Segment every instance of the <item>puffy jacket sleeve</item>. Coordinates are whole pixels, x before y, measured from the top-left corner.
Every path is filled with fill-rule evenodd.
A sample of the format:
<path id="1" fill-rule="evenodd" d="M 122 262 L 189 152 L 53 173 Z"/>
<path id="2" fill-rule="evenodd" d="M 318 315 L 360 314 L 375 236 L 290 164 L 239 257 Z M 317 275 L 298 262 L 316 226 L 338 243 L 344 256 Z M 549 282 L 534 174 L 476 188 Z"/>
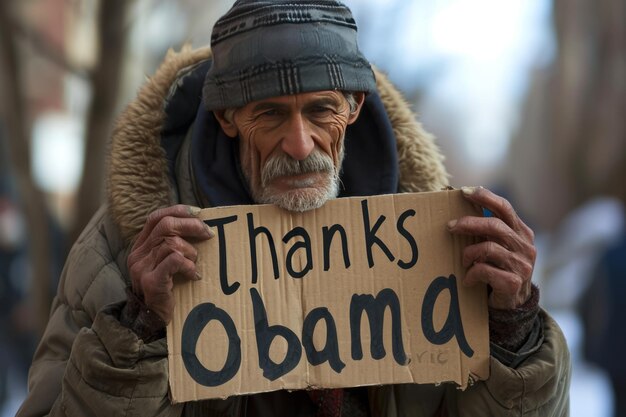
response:
<path id="1" fill-rule="evenodd" d="M 478 383 L 464 391 L 458 391 L 454 394 L 446 396 L 457 404 L 449 404 L 448 410 L 458 410 L 459 415 L 465 417 L 491 416 L 506 417 L 510 416 L 555 417 L 564 417 L 569 415 L 569 389 L 571 374 L 571 364 L 569 351 L 564 337 L 556 322 L 546 313 L 541 311 L 544 329 L 544 340 L 535 352 L 515 368 L 508 367 L 491 357 L 491 370 L 489 379 Z M 450 416 L 456 416 L 455 412 L 450 412 Z"/>
<path id="2" fill-rule="evenodd" d="M 171 406 L 168 397 L 167 350 L 164 338 L 146 345 L 131 331 L 119 324 L 119 313 L 124 303 L 126 286 L 124 275 L 125 255 L 116 230 L 106 215 L 102 208 L 87 227 L 72 249 L 66 263 L 52 308 L 48 324 L 35 355 L 29 374 L 29 391 L 17 417 L 44 416 L 179 416 L 183 408 Z"/>

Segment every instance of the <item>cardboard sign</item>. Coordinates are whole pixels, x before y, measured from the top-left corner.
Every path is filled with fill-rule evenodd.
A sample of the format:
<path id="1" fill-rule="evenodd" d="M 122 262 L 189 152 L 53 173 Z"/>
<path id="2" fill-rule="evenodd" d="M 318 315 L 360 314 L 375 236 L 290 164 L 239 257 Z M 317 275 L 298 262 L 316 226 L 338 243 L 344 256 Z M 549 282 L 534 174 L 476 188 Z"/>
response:
<path id="1" fill-rule="evenodd" d="M 464 388 L 469 378 L 484 379 L 488 376 L 489 351 L 486 286 L 463 286 L 462 249 L 471 242 L 469 238 L 455 237 L 446 230 L 447 221 L 466 215 L 481 215 L 456 190 L 430 193 L 406 194 L 332 200 L 320 209 L 304 213 L 293 213 L 268 205 L 226 207 L 202 210 L 201 217 L 216 233 L 216 237 L 199 245 L 198 269 L 203 279 L 193 282 L 177 282 L 174 290 L 176 301 L 174 318 L 167 329 L 170 383 L 172 402 L 179 402 L 285 389 L 289 390 L 405 383 L 436 383 L 452 381 Z"/>

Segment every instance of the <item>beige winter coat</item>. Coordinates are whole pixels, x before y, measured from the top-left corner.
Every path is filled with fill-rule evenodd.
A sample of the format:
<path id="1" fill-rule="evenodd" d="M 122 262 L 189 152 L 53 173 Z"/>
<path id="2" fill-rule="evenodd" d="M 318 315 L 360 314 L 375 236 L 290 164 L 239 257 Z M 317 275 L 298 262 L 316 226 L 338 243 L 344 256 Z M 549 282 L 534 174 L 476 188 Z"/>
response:
<path id="1" fill-rule="evenodd" d="M 128 280 L 126 261 L 130 243 L 142 227 L 147 215 L 157 208 L 177 203 L 169 183 L 165 154 L 160 145 L 160 135 L 164 121 L 164 104 L 177 80 L 193 65 L 208 58 L 209 50 L 193 51 L 185 48 L 179 53 L 170 53 L 154 77 L 149 80 L 119 119 L 113 136 L 108 163 L 108 202 L 94 217 L 73 247 L 64 269 L 47 328 L 37 351 L 29 376 L 29 394 L 17 416 L 104 416 L 245 416 L 247 397 L 233 397 L 226 400 L 171 405 L 168 396 L 167 346 L 164 338 L 146 345 L 128 329 L 121 326 L 118 319 Z M 570 358 L 563 335 L 554 321 L 544 313 L 544 340 L 533 355 L 515 370 L 507 367 L 494 358 L 491 359 L 491 377 L 462 392 L 451 385 L 400 385 L 368 388 L 370 409 L 373 416 L 435 417 L 444 409 L 448 416 L 482 417 L 489 416 L 567 416 L 569 403 Z M 440 189 L 448 183 L 440 154 L 432 139 L 415 120 L 407 104 L 383 75 L 377 72 L 378 89 L 394 129 L 400 162 L 400 191 L 424 191 Z M 185 196 L 185 173 L 178 172 L 182 203 L 198 205 Z"/>

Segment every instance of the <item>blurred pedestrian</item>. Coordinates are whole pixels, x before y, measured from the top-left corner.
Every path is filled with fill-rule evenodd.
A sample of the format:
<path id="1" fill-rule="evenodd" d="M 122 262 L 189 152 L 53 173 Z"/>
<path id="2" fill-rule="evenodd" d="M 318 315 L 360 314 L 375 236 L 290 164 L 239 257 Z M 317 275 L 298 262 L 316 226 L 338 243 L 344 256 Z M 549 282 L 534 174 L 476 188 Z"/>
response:
<path id="1" fill-rule="evenodd" d="M 581 299 L 579 307 L 584 325 L 585 335 L 583 341 L 583 350 L 586 360 L 600 367 L 607 373 L 613 387 L 615 417 L 626 417 L 626 362 L 623 357 L 626 350 L 626 332 L 623 327 L 626 320 L 626 228 L 624 228 L 620 238 L 603 251 L 593 271 L 591 282 Z"/>
<path id="2" fill-rule="evenodd" d="M 7 401 L 11 375 L 25 377 L 34 351 L 35 339 L 32 332 L 30 310 L 27 306 L 27 294 L 30 272 L 28 267 L 26 243 L 25 223 L 17 205 L 7 193 L 2 194 L 0 189 L 0 362 L 0 407 Z"/>

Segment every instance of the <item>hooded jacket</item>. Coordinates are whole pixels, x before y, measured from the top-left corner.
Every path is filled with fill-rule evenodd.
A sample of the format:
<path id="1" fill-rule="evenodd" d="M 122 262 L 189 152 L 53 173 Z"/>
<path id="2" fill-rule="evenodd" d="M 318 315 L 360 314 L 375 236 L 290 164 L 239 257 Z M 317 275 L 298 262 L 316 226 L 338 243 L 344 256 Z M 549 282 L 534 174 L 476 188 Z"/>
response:
<path id="1" fill-rule="evenodd" d="M 282 409 L 286 415 L 291 415 L 284 391 L 172 405 L 168 396 L 168 364 L 166 339 L 145 343 L 118 320 L 126 298 L 125 289 L 130 285 L 126 262 L 131 245 L 149 214 L 156 209 L 178 203 L 200 206 L 190 165 L 190 132 L 197 112 L 199 91 L 185 89 L 185 81 L 210 59 L 210 51 L 184 48 L 180 53 L 170 52 L 157 72 L 142 88 L 137 97 L 120 116 L 113 133 L 108 159 L 107 202 L 95 215 L 72 248 L 64 268 L 47 327 L 35 355 L 29 375 L 29 393 L 17 416 L 241 416 L 255 414 L 250 410 Z M 428 417 L 443 416 L 567 416 L 569 405 L 570 358 L 563 335 L 554 321 L 542 311 L 543 338 L 530 357 L 514 369 L 491 357 L 491 377 L 461 391 L 451 384 L 433 385 L 402 384 L 366 388 L 371 415 Z M 398 169 L 397 190 L 401 193 L 439 190 L 448 184 L 442 157 L 431 136 L 424 131 L 400 94 L 380 72 L 376 71 L 377 87 L 395 137 Z"/>

